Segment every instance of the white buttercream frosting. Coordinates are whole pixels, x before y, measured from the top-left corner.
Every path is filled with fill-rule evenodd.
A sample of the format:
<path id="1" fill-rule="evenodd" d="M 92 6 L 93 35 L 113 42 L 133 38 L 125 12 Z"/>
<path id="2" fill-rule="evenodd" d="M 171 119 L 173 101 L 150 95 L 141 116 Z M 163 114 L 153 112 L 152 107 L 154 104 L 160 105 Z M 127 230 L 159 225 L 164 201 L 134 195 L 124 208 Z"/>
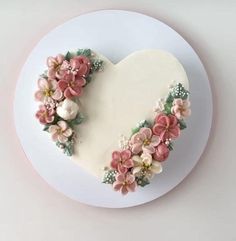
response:
<path id="1" fill-rule="evenodd" d="M 72 157 L 73 160 L 90 173 L 100 178 L 103 172 L 103 167 L 110 163 L 112 151 L 119 150 L 118 142 L 120 138 L 121 134 L 128 137 L 130 136 L 132 128 L 143 119 L 152 120 L 155 115 L 153 108 L 158 100 L 166 97 L 169 91 L 169 86 L 174 82 L 183 84 L 186 89 L 190 88 L 185 70 L 179 61 L 170 53 L 158 50 L 141 50 L 131 54 L 115 65 L 102 55 L 98 54 L 96 56 L 104 61 L 104 71 L 94 74 L 92 82 L 86 88 L 83 95 L 80 99 L 82 112 L 85 117 L 85 121 L 78 127 L 78 138 L 80 141 L 75 144 L 75 153 Z"/>

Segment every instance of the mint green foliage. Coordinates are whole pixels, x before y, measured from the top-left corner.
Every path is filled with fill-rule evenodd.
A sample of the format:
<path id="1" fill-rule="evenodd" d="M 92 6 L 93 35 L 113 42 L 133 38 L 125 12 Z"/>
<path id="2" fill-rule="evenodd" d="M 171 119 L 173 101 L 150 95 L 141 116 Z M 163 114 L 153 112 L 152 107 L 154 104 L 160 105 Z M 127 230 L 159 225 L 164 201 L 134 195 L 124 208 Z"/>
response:
<path id="1" fill-rule="evenodd" d="M 182 119 L 183 120 L 178 120 L 180 129 L 181 130 L 185 129 L 187 126 L 184 120 Z"/>
<path id="2" fill-rule="evenodd" d="M 73 56 L 74 58 L 74 54 L 69 51 L 68 51 L 65 56 L 65 58 L 68 62 Z"/>
<path id="3" fill-rule="evenodd" d="M 180 98 L 184 100 L 188 98 L 189 92 L 185 89 L 181 83 L 178 83 L 177 85 L 172 88 L 171 95 L 175 98 Z"/>
<path id="4" fill-rule="evenodd" d="M 100 59 L 94 59 L 96 60 L 92 60 L 92 69 L 91 67 L 92 72 L 97 71 L 100 69 L 101 69 L 102 65 L 103 65 L 103 61 Z"/>
<path id="5" fill-rule="evenodd" d="M 105 171 L 103 179 L 103 183 L 108 184 L 113 184 L 115 181 L 116 180 L 115 177 L 117 173 L 117 171 L 111 169 L 106 171 Z"/>
<path id="6" fill-rule="evenodd" d="M 140 176 L 142 177 L 136 177 L 136 181 L 139 186 L 143 187 L 149 184 L 150 184 L 150 183 L 149 179 L 144 176 Z"/>
<path id="7" fill-rule="evenodd" d="M 82 124 L 81 123 L 84 121 L 85 117 L 80 113 L 78 113 L 78 114 L 75 119 L 74 119 L 67 123 L 71 126 L 76 125 Z"/>
<path id="8" fill-rule="evenodd" d="M 167 146 L 170 151 L 174 150 L 173 149 L 173 142 L 170 142 L 168 146 Z"/>
<path id="9" fill-rule="evenodd" d="M 166 103 L 164 105 L 164 113 L 168 115 L 169 114 L 171 114 L 172 103 L 173 103 L 174 98 L 170 92 L 166 100 Z"/>
<path id="10" fill-rule="evenodd" d="M 132 135 L 133 135 L 138 132 L 139 132 L 139 130 L 143 127 L 145 127 L 150 128 L 151 124 L 146 120 L 144 120 L 139 123 L 138 124 L 136 127 L 132 129 Z"/>
<path id="11" fill-rule="evenodd" d="M 82 55 L 83 55 L 87 57 L 91 57 L 92 51 L 91 53 L 91 49 L 78 49 L 78 52 L 77 50 L 76 55 L 79 55 L 77 56 Z"/>
<path id="12" fill-rule="evenodd" d="M 57 140 L 56 144 L 58 147 L 62 149 L 64 153 L 68 156 L 72 156 L 74 151 L 73 144 L 73 142 L 71 141 L 69 141 L 65 143 L 61 143 L 58 141 Z"/>

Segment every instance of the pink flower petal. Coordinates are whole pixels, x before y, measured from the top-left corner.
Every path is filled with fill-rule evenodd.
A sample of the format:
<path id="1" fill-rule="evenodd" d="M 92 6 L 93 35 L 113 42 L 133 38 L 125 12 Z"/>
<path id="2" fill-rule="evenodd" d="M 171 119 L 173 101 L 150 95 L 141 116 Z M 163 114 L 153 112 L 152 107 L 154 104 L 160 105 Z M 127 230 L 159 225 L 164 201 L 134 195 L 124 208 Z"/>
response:
<path id="1" fill-rule="evenodd" d="M 125 181 L 125 175 L 123 174 L 117 174 L 116 176 L 116 180 L 122 183 Z"/>
<path id="2" fill-rule="evenodd" d="M 180 134 L 180 128 L 177 126 L 174 128 L 169 129 L 169 132 L 168 130 L 170 138 L 174 138 L 173 139 L 178 137 Z"/>
<path id="3" fill-rule="evenodd" d="M 120 155 L 120 156 L 122 160 L 126 160 L 130 158 L 131 156 L 131 151 L 129 150 L 125 150 L 121 152 Z"/>
<path id="4" fill-rule="evenodd" d="M 140 129 L 140 134 L 141 132 L 144 136 L 145 134 L 145 139 L 150 139 L 152 135 L 152 132 L 150 128 L 149 128 L 144 127 Z"/>
<path id="5" fill-rule="evenodd" d="M 57 132 L 59 128 L 57 125 L 51 125 L 48 130 L 49 132 L 49 133 L 53 134 Z"/>
<path id="6" fill-rule="evenodd" d="M 116 160 L 112 160 L 110 164 L 113 169 L 117 170 L 118 165 L 118 161 Z"/>
<path id="7" fill-rule="evenodd" d="M 82 65 L 81 65 L 77 73 L 78 76 L 83 76 L 83 77 L 87 76 L 87 75 L 89 71 L 89 67 L 85 64 L 84 64 Z"/>
<path id="8" fill-rule="evenodd" d="M 49 82 L 51 88 L 50 89 L 54 91 L 55 90 L 57 89 L 58 85 L 58 84 L 57 80 L 53 79 L 51 79 L 47 82 Z"/>
<path id="9" fill-rule="evenodd" d="M 49 84 L 47 80 L 43 78 L 40 78 L 38 81 L 38 86 L 40 90 L 50 89 L 49 88 Z"/>
<path id="10" fill-rule="evenodd" d="M 54 116 L 46 116 L 45 119 L 47 123 L 50 123 L 54 121 Z"/>
<path id="11" fill-rule="evenodd" d="M 63 79 L 64 80 L 60 80 L 58 83 L 58 87 L 63 91 L 68 87 L 68 82 Z"/>
<path id="12" fill-rule="evenodd" d="M 136 143 L 142 143 L 145 138 L 145 135 L 141 133 L 137 132 L 139 133 L 134 134 L 131 138 L 131 143 L 135 144 Z"/>
<path id="13" fill-rule="evenodd" d="M 39 101 L 43 102 L 45 97 L 44 93 L 42 92 L 44 91 L 39 90 L 38 91 L 37 90 L 35 94 L 35 98 L 38 102 Z"/>
<path id="14" fill-rule="evenodd" d="M 47 73 L 48 77 L 54 79 L 56 76 L 56 72 L 54 68 L 49 68 Z"/>
<path id="15" fill-rule="evenodd" d="M 158 136 L 154 135 L 153 135 L 151 139 L 151 145 L 155 147 L 156 146 L 160 143 L 160 140 Z"/>
<path id="16" fill-rule="evenodd" d="M 133 144 L 131 148 L 132 152 L 135 154 L 137 154 L 141 152 L 142 151 L 142 147 L 143 143 L 135 143 L 137 144 Z"/>
<path id="17" fill-rule="evenodd" d="M 52 140 L 54 141 L 58 141 L 58 133 L 57 132 L 53 134 L 52 135 Z"/>
<path id="18" fill-rule="evenodd" d="M 120 163 L 118 163 L 117 169 L 119 173 L 124 174 L 127 172 L 127 168 Z"/>
<path id="19" fill-rule="evenodd" d="M 126 182 L 130 184 L 134 182 L 135 180 L 135 176 L 133 175 L 127 174 L 126 178 Z"/>
<path id="20" fill-rule="evenodd" d="M 71 128 L 69 128 L 63 132 L 63 135 L 67 137 L 70 137 L 71 136 L 73 132 Z"/>
<path id="21" fill-rule="evenodd" d="M 115 191 L 119 191 L 123 185 L 123 184 L 117 181 L 116 180 L 113 184 L 113 187 Z"/>
<path id="22" fill-rule="evenodd" d="M 124 195 L 126 195 L 128 192 L 127 188 L 124 184 L 121 188 L 121 193 Z"/>
<path id="23" fill-rule="evenodd" d="M 130 192 L 134 192 L 136 188 L 137 185 L 136 182 L 134 182 L 131 184 L 126 186 L 127 190 Z"/>
<path id="24" fill-rule="evenodd" d="M 47 58 L 47 65 L 50 69 L 50 67 L 54 67 L 57 62 L 56 62 L 55 58 L 50 56 L 50 57 Z"/>
<path id="25" fill-rule="evenodd" d="M 73 96 L 71 92 L 71 89 L 70 88 L 66 88 L 64 92 L 64 96 L 69 99 L 71 99 Z"/>
<path id="26" fill-rule="evenodd" d="M 163 131 L 166 129 L 162 127 L 164 126 L 160 126 L 158 122 L 157 125 L 156 123 L 153 127 L 153 133 L 158 136 L 160 137 L 163 132 Z"/>
<path id="27" fill-rule="evenodd" d="M 63 93 L 59 88 L 55 90 L 52 96 L 53 99 L 55 100 L 59 100 L 63 97 Z"/>
<path id="28" fill-rule="evenodd" d="M 130 168 L 134 166 L 134 163 L 132 159 L 128 159 L 124 161 L 123 166 L 127 168 Z"/>
<path id="29" fill-rule="evenodd" d="M 146 152 L 152 154 L 156 151 L 155 150 L 154 146 L 150 145 L 146 145 L 148 146 L 143 146 L 142 148 L 143 152 Z"/>
<path id="30" fill-rule="evenodd" d="M 63 134 L 59 135 L 58 136 L 58 141 L 61 143 L 66 143 L 68 140 L 68 138 L 63 135 Z"/>
<path id="31" fill-rule="evenodd" d="M 61 129 L 63 131 L 65 131 L 66 130 L 68 126 L 66 122 L 64 121 L 58 121 L 57 124 Z"/>
<path id="32" fill-rule="evenodd" d="M 120 152 L 116 151 L 115 150 L 112 154 L 112 159 L 118 161 L 122 158 L 121 157 Z"/>
<path id="33" fill-rule="evenodd" d="M 80 86 L 81 87 L 85 85 L 86 83 L 86 82 L 85 78 L 81 77 L 76 78 L 78 77 L 76 77 L 75 82 L 76 86 Z"/>

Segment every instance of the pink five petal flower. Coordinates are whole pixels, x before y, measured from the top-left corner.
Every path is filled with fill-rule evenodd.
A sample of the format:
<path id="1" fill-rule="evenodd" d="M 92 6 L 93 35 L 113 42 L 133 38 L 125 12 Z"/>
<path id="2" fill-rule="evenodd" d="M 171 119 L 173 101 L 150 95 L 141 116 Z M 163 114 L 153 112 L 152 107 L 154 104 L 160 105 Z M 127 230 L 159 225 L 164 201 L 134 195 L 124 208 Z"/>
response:
<path id="1" fill-rule="evenodd" d="M 121 191 L 122 194 L 125 195 L 129 192 L 134 192 L 137 185 L 136 181 L 135 180 L 135 176 L 129 173 L 123 174 L 118 173 L 116 176 L 116 180 L 113 184 L 113 187 L 115 191 Z"/>
<path id="2" fill-rule="evenodd" d="M 132 154 L 130 150 L 124 150 L 120 152 L 118 151 L 114 151 L 112 154 L 112 156 L 111 167 L 116 170 L 120 173 L 125 173 L 127 172 L 129 168 L 133 167 L 133 160 L 131 158 L 131 154 Z"/>
<path id="3" fill-rule="evenodd" d="M 159 161 L 160 162 L 161 162 L 167 159 L 169 155 L 170 150 L 169 149 L 165 143 L 160 143 L 156 148 L 156 150 L 153 156 L 155 160 Z"/>
<path id="4" fill-rule="evenodd" d="M 171 112 L 179 119 L 185 118 L 191 115 L 190 102 L 189 100 L 183 100 L 180 98 L 176 98 L 178 99 L 174 99 L 172 109 L 171 107 Z"/>
<path id="5" fill-rule="evenodd" d="M 141 151 L 146 152 L 151 154 L 155 152 L 155 148 L 159 143 L 159 137 L 155 135 L 153 135 L 152 130 L 149 128 L 144 127 L 140 129 L 138 133 L 134 134 L 131 138 L 130 143 L 131 149 L 134 154 L 137 154 L 141 152 Z"/>
<path id="6" fill-rule="evenodd" d="M 72 73 L 68 73 L 70 74 L 67 74 L 58 82 L 58 86 L 62 92 L 63 92 L 65 97 L 70 99 L 75 96 L 80 96 L 82 93 L 82 87 L 86 84 L 86 80 L 82 77 L 78 77 L 73 75 Z"/>
<path id="7" fill-rule="evenodd" d="M 41 105 L 40 104 L 39 109 L 36 113 L 36 117 L 39 121 L 41 124 L 45 124 L 52 123 L 54 121 L 54 117 L 55 111 L 54 109 L 47 109 L 45 105 Z"/>
<path id="8" fill-rule="evenodd" d="M 35 98 L 37 101 L 46 102 L 51 102 L 53 98 L 55 100 L 59 100 L 62 98 L 63 94 L 61 90 L 59 89 L 58 88 L 57 81 L 53 79 L 49 79 L 41 78 L 38 81 L 38 86 L 39 90 L 35 92 Z"/>
<path id="9" fill-rule="evenodd" d="M 76 75 L 81 77 L 85 77 L 89 74 L 91 66 L 91 63 L 89 59 L 85 56 L 81 55 L 82 56 L 77 56 L 73 57 L 70 61 L 71 69 L 72 67 L 72 72 Z"/>
<path id="10" fill-rule="evenodd" d="M 51 57 L 51 56 L 47 58 L 47 65 L 49 69 L 48 70 L 48 76 L 49 78 L 53 78 L 57 77 L 57 73 L 58 75 L 60 71 L 60 68 L 65 58 L 64 55 L 60 54 L 55 57 Z"/>
<path id="11" fill-rule="evenodd" d="M 68 141 L 68 137 L 70 137 L 71 136 L 73 132 L 71 128 L 69 127 L 65 121 L 59 121 L 58 120 L 57 125 L 51 125 L 49 128 L 49 133 L 51 133 L 53 141 L 59 141 L 61 143 L 66 143 Z"/>
<path id="12" fill-rule="evenodd" d="M 155 123 L 153 127 L 153 133 L 158 136 L 159 136 L 162 141 L 165 141 L 166 139 L 177 138 L 180 134 L 180 130 L 177 118 L 173 115 L 171 115 L 159 114 L 155 119 Z"/>

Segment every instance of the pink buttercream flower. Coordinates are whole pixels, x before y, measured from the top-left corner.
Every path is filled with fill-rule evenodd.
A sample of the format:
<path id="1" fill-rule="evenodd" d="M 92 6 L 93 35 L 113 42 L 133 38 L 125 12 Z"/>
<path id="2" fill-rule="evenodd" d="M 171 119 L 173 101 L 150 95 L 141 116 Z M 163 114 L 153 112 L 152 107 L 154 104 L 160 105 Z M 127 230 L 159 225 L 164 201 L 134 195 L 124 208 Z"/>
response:
<path id="1" fill-rule="evenodd" d="M 63 73 L 64 75 L 64 72 L 62 66 L 64 65 L 62 65 L 65 59 L 64 55 L 60 54 L 55 57 L 51 57 L 51 56 L 47 58 L 47 65 L 49 69 L 48 70 L 48 77 L 51 78 L 58 78 L 60 79 L 62 75 Z"/>
<path id="2" fill-rule="evenodd" d="M 129 168 L 133 167 L 133 159 L 132 161 L 131 156 L 132 154 L 130 150 L 124 150 L 120 152 L 118 151 L 114 151 L 112 154 L 112 156 L 111 167 L 118 171 L 120 173 L 125 173 L 127 172 Z"/>
<path id="3" fill-rule="evenodd" d="M 134 154 L 137 154 L 141 152 L 141 151 L 146 152 L 151 154 L 155 152 L 155 148 L 159 143 L 159 137 L 155 135 L 153 135 L 152 130 L 149 128 L 144 127 L 140 129 L 138 133 L 134 134 L 131 138 L 130 142 L 131 150 Z"/>
<path id="4" fill-rule="evenodd" d="M 71 71 L 76 75 L 81 77 L 85 77 L 89 74 L 91 66 L 91 63 L 89 59 L 85 56 L 81 55 L 82 56 L 77 56 L 73 57 L 70 61 Z"/>
<path id="5" fill-rule="evenodd" d="M 159 136 L 162 141 L 167 140 L 165 139 L 177 138 L 180 134 L 180 130 L 177 118 L 173 115 L 171 115 L 159 114 L 155 119 L 155 123 L 153 127 L 153 133 L 158 136 Z"/>
<path id="6" fill-rule="evenodd" d="M 135 180 L 135 176 L 129 173 L 125 174 L 120 174 L 119 172 L 116 176 L 116 180 L 113 184 L 113 187 L 115 191 L 121 191 L 122 194 L 125 195 L 129 192 L 134 192 L 137 185 L 136 181 Z"/>
<path id="7" fill-rule="evenodd" d="M 161 162 L 167 159 L 169 155 L 170 150 L 169 149 L 165 143 L 160 143 L 156 148 L 154 155 L 153 154 L 154 159 L 160 162 Z"/>
<path id="8" fill-rule="evenodd" d="M 69 140 L 68 139 L 73 133 L 72 129 L 71 129 L 65 121 L 59 121 L 58 120 L 57 125 L 51 125 L 48 130 L 49 132 L 50 133 L 51 133 L 53 141 L 59 141 L 61 143 L 65 143 Z"/>
<path id="9" fill-rule="evenodd" d="M 58 87 L 57 81 L 53 79 L 48 79 L 48 80 L 44 78 L 40 78 L 38 81 L 38 85 L 39 89 L 35 94 L 35 99 L 38 101 L 45 102 L 43 103 L 50 102 L 51 104 L 52 100 L 59 100 L 63 97 L 63 93 L 62 92 Z"/>
<path id="10" fill-rule="evenodd" d="M 80 96 L 82 93 L 82 87 L 86 84 L 86 80 L 82 77 L 73 75 L 72 73 L 68 73 L 70 74 L 66 74 L 58 83 L 58 85 L 61 91 L 63 91 L 65 97 L 67 98 L 71 98 L 74 96 Z"/>
<path id="11" fill-rule="evenodd" d="M 178 99 L 174 99 L 172 109 L 171 107 L 171 112 L 179 119 L 181 119 L 187 117 L 191 115 L 190 102 L 189 100 L 183 100 L 180 98 L 176 98 Z"/>
<path id="12" fill-rule="evenodd" d="M 54 121 L 54 117 L 55 111 L 54 109 L 47 109 L 45 105 L 41 105 L 40 104 L 39 109 L 36 113 L 36 118 L 39 119 L 39 120 L 41 124 L 45 124 L 52 123 Z"/>

